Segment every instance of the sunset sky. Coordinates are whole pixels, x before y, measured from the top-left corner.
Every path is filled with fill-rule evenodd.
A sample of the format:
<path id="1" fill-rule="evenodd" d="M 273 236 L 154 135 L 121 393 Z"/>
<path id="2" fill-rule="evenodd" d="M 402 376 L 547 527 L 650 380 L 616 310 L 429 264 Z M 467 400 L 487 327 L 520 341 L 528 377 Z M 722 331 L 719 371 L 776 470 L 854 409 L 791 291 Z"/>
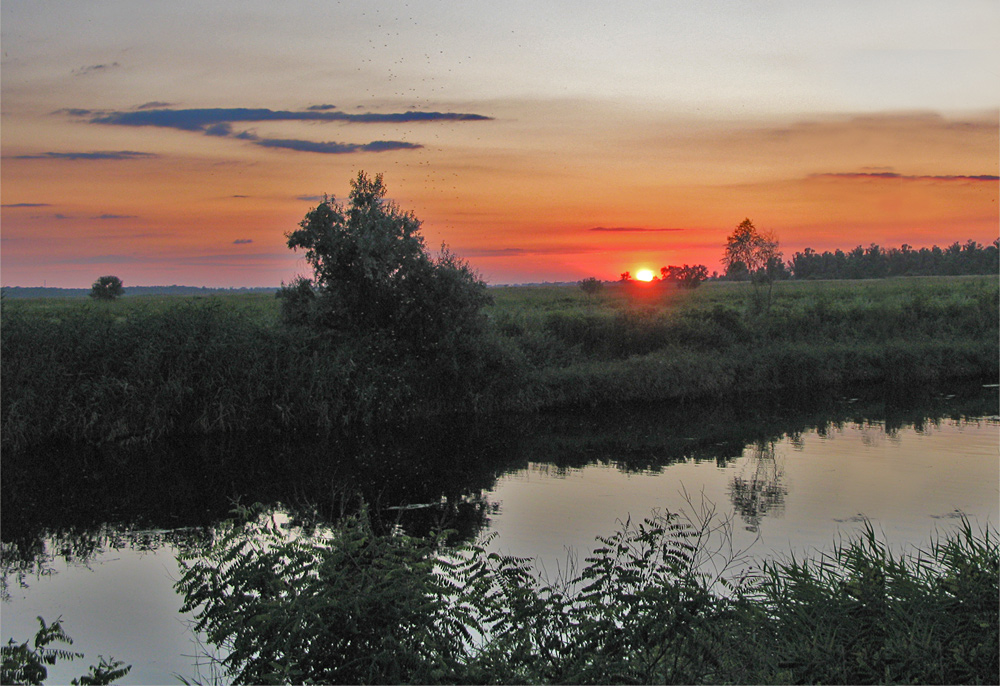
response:
<path id="1" fill-rule="evenodd" d="M 445 1 L 173 2 L 4 0 L 0 8 L 2 159 L 0 163 L 2 284 L 86 287 L 99 275 L 116 274 L 128 285 L 275 286 L 308 269 L 284 238 L 325 192 L 344 199 L 358 170 L 384 174 L 390 197 L 419 217 L 430 249 L 445 242 L 493 284 L 617 277 L 621 271 L 697 262 L 717 271 L 726 236 L 746 217 L 777 236 L 787 259 L 797 250 L 934 244 L 997 239 L 1000 160 L 1000 5 L 996 0 L 680 1 Z"/>

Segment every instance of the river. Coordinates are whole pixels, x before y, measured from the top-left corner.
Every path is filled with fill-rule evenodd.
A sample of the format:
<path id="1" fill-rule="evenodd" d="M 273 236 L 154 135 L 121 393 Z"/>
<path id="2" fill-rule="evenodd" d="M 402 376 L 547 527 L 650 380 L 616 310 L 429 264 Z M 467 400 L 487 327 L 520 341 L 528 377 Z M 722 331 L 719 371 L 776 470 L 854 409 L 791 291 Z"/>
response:
<path id="1" fill-rule="evenodd" d="M 205 536 L 236 502 L 263 502 L 284 509 L 290 519 L 330 520 L 354 506 L 360 493 L 382 520 L 419 534 L 440 526 L 457 530 L 466 541 L 492 531 L 491 548 L 536 560 L 536 568 L 551 576 L 584 558 L 595 545 L 595 536 L 613 533 L 626 518 L 642 519 L 658 508 L 697 517 L 712 509 L 718 521 L 730 520 L 734 548 L 748 550 L 749 560 L 814 554 L 859 531 L 865 520 L 895 549 L 926 545 L 935 533 L 948 533 L 964 515 L 977 528 L 1000 520 L 1000 428 L 996 388 L 962 387 L 935 394 L 889 399 L 877 395 L 786 401 L 744 399 L 723 405 L 677 407 L 660 405 L 587 409 L 491 422 L 452 420 L 336 441 L 300 439 L 278 443 L 233 436 L 220 441 L 175 441 L 154 446 L 107 449 L 72 448 L 8 460 L 4 463 L 2 639 L 28 640 L 37 629 L 36 614 L 50 621 L 59 617 L 84 659 L 51 667 L 49 683 L 66 683 L 104 654 L 134 665 L 122 683 L 179 683 L 177 676 L 212 681 L 211 669 L 196 666 L 206 648 L 192 632 L 172 583 L 179 577 L 175 553 Z"/>

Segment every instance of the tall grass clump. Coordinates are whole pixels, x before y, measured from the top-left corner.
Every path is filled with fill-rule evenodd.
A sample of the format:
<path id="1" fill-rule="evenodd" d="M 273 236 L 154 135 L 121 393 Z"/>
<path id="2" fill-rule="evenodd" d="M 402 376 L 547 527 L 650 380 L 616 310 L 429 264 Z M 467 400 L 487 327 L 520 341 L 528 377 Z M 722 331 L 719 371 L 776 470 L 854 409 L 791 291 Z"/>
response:
<path id="1" fill-rule="evenodd" d="M 866 521 L 863 534 L 812 560 L 767 562 L 759 584 L 744 598 L 752 602 L 754 617 L 765 637 L 757 654 L 769 657 L 748 678 L 795 683 L 994 683 L 1000 675 L 1000 630 L 998 626 L 998 551 L 996 531 L 988 528 L 977 534 L 964 518 L 957 532 L 936 539 L 925 549 L 906 554 L 893 554 Z"/>

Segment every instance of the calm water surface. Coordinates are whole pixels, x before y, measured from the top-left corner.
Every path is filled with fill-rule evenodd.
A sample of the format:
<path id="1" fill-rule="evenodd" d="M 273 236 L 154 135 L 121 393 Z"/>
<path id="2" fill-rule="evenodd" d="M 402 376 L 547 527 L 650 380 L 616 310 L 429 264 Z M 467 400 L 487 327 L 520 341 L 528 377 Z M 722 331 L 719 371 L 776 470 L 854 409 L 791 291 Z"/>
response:
<path id="1" fill-rule="evenodd" d="M 579 413 L 545 418 L 519 432 L 490 433 L 484 440 L 457 438 L 453 427 L 448 449 L 408 439 L 406 449 L 379 443 L 373 450 L 388 461 L 368 468 L 373 481 L 350 482 L 383 504 L 434 505 L 405 511 L 404 527 L 417 532 L 439 523 L 456 527 L 469 538 L 488 530 L 498 532 L 491 546 L 505 553 L 534 558 L 549 575 L 565 568 L 568 557 L 586 558 L 597 536 L 615 532 L 621 519 L 647 517 L 653 509 L 689 512 L 705 503 L 733 520 L 736 543 L 760 558 L 829 550 L 838 536 L 852 535 L 867 518 L 894 548 L 926 544 L 933 532 L 948 532 L 962 513 L 979 526 L 1000 522 L 1000 423 L 994 412 L 952 408 L 940 402 L 932 413 L 903 412 L 856 410 L 845 400 L 830 420 L 787 413 L 775 421 L 771 413 L 731 416 L 707 409 L 693 416 L 656 409 Z M 123 683 L 179 683 L 174 675 L 210 679 L 211 672 L 194 666 L 201 649 L 172 587 L 179 574 L 174 554 L 205 527 L 170 529 L 162 521 L 198 521 L 188 508 L 171 511 L 170 498 L 152 503 L 161 518 L 124 514 L 113 523 L 82 526 L 60 522 L 56 504 L 43 507 L 57 518 L 40 523 L 32 554 L 15 555 L 5 526 L 2 638 L 29 639 L 37 629 L 36 614 L 51 620 L 60 616 L 84 659 L 50 669 L 50 683 L 66 683 L 104 654 L 132 663 L 133 670 Z M 317 491 L 255 492 L 238 483 L 231 486 L 246 499 L 273 502 L 318 501 Z M 298 479 L 335 491 L 346 481 L 345 468 L 340 467 Z M 421 470 L 399 469 L 404 487 L 386 487 L 394 467 L 420 462 Z M 209 526 L 228 506 L 196 504 Z M 202 476 L 216 499 L 225 499 L 225 482 Z M 158 523 L 156 531 L 122 524 L 130 519 Z M 142 500 L 156 499 L 165 487 L 154 483 Z M 430 465 L 425 455 L 437 451 L 443 464 Z M 130 490 L 158 477 L 146 474 Z M 376 493 L 363 490 L 375 483 L 383 484 Z"/>
<path id="2" fill-rule="evenodd" d="M 500 534 L 493 546 L 509 554 L 535 558 L 551 570 L 565 563 L 567 552 L 589 553 L 596 535 L 614 532 L 617 520 L 641 519 L 655 509 L 696 514 L 704 504 L 733 519 L 735 542 L 760 558 L 828 550 L 838 537 L 858 532 L 866 518 L 894 546 L 925 545 L 934 531 L 948 531 L 963 513 L 975 524 L 996 526 L 1000 516 L 1000 460 L 998 456 L 998 422 L 985 418 L 967 421 L 944 420 L 930 425 L 887 433 L 883 425 L 872 424 L 815 430 L 766 444 L 747 446 L 740 456 L 724 465 L 692 460 L 675 463 L 661 469 L 628 472 L 608 464 L 593 464 L 578 468 L 558 468 L 539 462 L 502 477 L 488 497 L 499 505 L 489 525 Z"/>

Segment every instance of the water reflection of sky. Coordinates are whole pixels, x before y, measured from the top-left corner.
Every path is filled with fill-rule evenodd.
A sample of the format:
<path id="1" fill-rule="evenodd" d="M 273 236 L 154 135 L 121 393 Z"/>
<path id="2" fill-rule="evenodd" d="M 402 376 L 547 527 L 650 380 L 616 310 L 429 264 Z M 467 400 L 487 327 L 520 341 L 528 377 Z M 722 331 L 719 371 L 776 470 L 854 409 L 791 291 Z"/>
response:
<path id="1" fill-rule="evenodd" d="M 505 552 L 534 559 L 551 576 L 564 570 L 571 550 L 580 564 L 595 546 L 595 537 L 614 532 L 622 518 L 644 519 L 655 508 L 674 511 L 690 507 L 682 493 L 685 489 L 696 507 L 703 498 L 724 514 L 732 514 L 734 494 L 744 497 L 745 507 L 734 516 L 737 547 L 755 543 L 752 551 L 761 557 L 830 549 L 838 534 L 848 535 L 860 529 L 859 515 L 867 516 L 893 546 L 926 544 L 934 530 L 945 531 L 954 525 L 956 512 L 964 512 L 977 524 L 1000 522 L 1000 421 L 993 418 L 975 421 L 924 421 L 887 432 L 881 423 L 840 423 L 801 431 L 773 442 L 762 439 L 739 450 L 704 438 L 693 449 L 707 459 L 674 461 L 644 454 L 691 439 L 662 438 L 646 429 L 625 432 L 625 441 L 601 443 L 572 430 L 548 436 L 531 449 L 528 465 L 502 476 L 484 497 L 500 509 L 487 508 L 491 529 L 499 534 L 490 546 Z M 133 545 L 130 538 L 112 534 L 86 563 L 70 563 L 57 555 L 48 562 L 55 574 L 27 578 L 23 588 L 8 574 L 10 601 L 2 605 L 2 638 L 26 639 L 35 633 L 39 613 L 50 621 L 61 615 L 77 650 L 87 658 L 51 668 L 49 683 L 65 683 L 81 674 L 103 654 L 125 660 L 135 666 L 123 683 L 176 683 L 174 674 L 197 679 L 193 656 L 199 652 L 171 585 L 178 576 L 173 533 L 159 532 L 151 545 Z M 655 469 L 626 471 L 615 464 L 616 453 L 630 465 L 653 464 Z M 541 461 L 551 456 L 570 466 L 560 467 Z M 51 553 L 57 540 L 46 538 Z"/>
<path id="2" fill-rule="evenodd" d="M 68 562 L 60 557 L 52 561 L 49 574 L 42 578 L 28 578 L 23 588 L 15 584 L 9 590 L 12 601 L 4 603 L 2 619 L 3 640 L 14 637 L 21 641 L 30 639 L 38 628 L 36 616 L 41 615 L 48 623 L 61 617 L 65 631 L 73 638 L 72 651 L 84 653 L 85 657 L 71 662 L 61 661 L 50 667 L 47 683 L 64 684 L 87 673 L 89 665 L 97 665 L 100 655 L 121 660 L 133 666 L 131 673 L 119 682 L 125 684 L 161 684 L 180 683 L 173 674 L 178 673 L 189 680 L 196 675 L 193 656 L 199 654 L 194 633 L 188 628 L 192 616 L 179 613 L 183 600 L 171 588 L 179 575 L 174 547 L 168 546 L 151 551 L 106 548 L 87 562 Z M 49 647 L 70 647 L 56 644 Z"/>
<path id="3" fill-rule="evenodd" d="M 741 457 L 722 467 L 711 461 L 674 463 L 657 472 L 627 473 L 609 464 L 562 470 L 536 463 L 502 478 L 487 497 L 500 503 L 499 512 L 492 517 L 491 528 L 499 534 L 493 546 L 510 554 L 538 558 L 551 571 L 563 566 L 570 548 L 582 559 L 594 546 L 594 536 L 614 532 L 617 520 L 643 518 L 656 508 L 674 511 L 700 506 L 702 497 L 715 505 L 720 514 L 733 513 L 734 482 L 771 489 L 772 498 L 756 521 L 735 513 L 737 544 L 749 544 L 760 534 L 753 550 L 760 556 L 829 549 L 838 536 L 856 532 L 866 516 L 893 546 L 925 545 L 935 530 L 944 531 L 953 526 L 959 512 L 967 514 L 975 525 L 1000 521 L 1000 465 L 997 420 L 985 420 L 961 423 L 948 421 L 886 433 L 881 424 L 851 425 L 809 431 L 773 443 L 773 454 L 765 446 L 748 446 Z M 685 502 L 684 490 L 693 502 Z"/>

